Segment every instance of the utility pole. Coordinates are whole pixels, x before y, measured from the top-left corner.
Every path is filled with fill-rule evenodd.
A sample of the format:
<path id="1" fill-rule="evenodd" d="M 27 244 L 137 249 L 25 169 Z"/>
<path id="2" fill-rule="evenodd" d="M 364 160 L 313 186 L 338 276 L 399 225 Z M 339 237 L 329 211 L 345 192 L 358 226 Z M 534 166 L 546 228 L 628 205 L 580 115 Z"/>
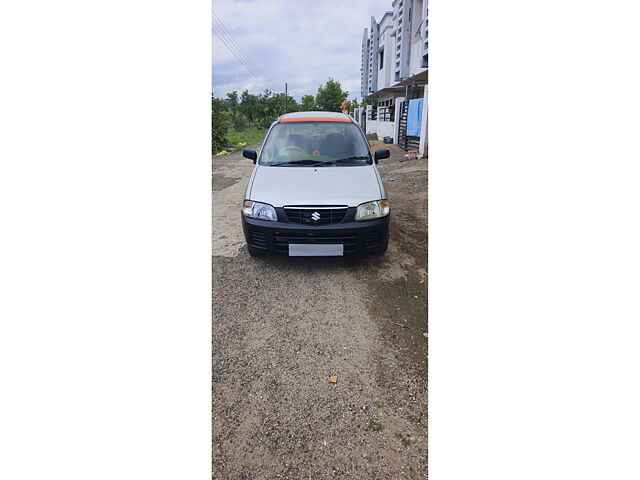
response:
<path id="1" fill-rule="evenodd" d="M 287 110 L 288 104 L 288 85 L 286 81 L 285 83 L 285 113 L 288 113 L 288 108 Z"/>

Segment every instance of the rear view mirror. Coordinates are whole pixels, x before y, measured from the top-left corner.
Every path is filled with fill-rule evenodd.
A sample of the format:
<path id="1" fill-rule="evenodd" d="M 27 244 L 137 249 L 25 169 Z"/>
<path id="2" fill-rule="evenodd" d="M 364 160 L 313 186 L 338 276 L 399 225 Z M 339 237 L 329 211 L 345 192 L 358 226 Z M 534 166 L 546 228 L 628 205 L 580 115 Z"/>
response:
<path id="1" fill-rule="evenodd" d="M 257 152 L 254 150 L 248 149 L 244 149 L 243 152 L 243 156 L 247 158 L 252 160 L 255 165 L 257 158 Z"/>
<path id="2" fill-rule="evenodd" d="M 383 149 L 381 150 L 377 150 L 374 155 L 374 159 L 377 164 L 379 160 L 389 158 L 390 156 L 390 151 L 387 149 Z"/>

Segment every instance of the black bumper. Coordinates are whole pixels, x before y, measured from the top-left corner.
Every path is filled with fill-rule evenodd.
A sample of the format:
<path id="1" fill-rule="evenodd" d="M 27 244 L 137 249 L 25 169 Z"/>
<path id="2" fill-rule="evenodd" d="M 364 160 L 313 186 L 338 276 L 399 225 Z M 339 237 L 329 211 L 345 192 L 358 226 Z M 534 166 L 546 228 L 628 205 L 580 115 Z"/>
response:
<path id="1" fill-rule="evenodd" d="M 381 219 L 364 221 L 346 221 L 334 224 L 313 226 L 284 221 L 280 221 L 282 217 L 278 214 L 279 222 L 249 219 L 241 214 L 243 229 L 247 245 L 258 251 L 282 253 L 288 254 L 290 243 L 297 244 L 343 244 L 344 254 L 374 253 L 387 248 L 389 230 L 389 215 Z"/>

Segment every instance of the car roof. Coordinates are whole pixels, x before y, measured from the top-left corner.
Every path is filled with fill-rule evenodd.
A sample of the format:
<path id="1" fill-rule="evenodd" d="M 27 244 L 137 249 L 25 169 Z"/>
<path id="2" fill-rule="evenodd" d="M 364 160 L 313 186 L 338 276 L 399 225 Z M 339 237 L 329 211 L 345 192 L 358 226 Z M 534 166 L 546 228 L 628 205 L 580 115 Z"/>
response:
<path id="1" fill-rule="evenodd" d="M 278 118 L 277 122 L 290 122 L 313 121 L 326 121 L 349 122 L 353 122 L 353 119 L 349 115 L 342 113 L 319 111 L 307 111 L 303 112 L 297 112 L 285 114 Z"/>

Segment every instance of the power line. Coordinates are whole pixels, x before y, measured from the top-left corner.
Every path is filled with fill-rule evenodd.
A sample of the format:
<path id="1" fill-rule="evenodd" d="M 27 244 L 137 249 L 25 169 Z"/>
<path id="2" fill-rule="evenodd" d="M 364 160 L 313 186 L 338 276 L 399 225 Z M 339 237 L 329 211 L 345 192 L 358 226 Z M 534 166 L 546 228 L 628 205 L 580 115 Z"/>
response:
<path id="1" fill-rule="evenodd" d="M 254 70 L 260 72 L 260 68 L 256 64 L 246 53 L 242 48 L 235 40 L 233 36 L 220 17 L 216 13 L 212 11 L 214 21 L 217 21 L 221 30 L 223 34 L 225 34 L 229 41 L 252 68 Z"/>
<path id="2" fill-rule="evenodd" d="M 228 31 L 228 29 L 225 34 L 224 26 L 220 26 L 213 22 L 214 32 L 227 48 L 246 69 L 258 80 L 266 87 L 271 90 L 275 90 L 268 83 L 264 81 L 264 76 L 254 62 L 252 62 L 243 50 L 237 44 Z"/>
<path id="3" fill-rule="evenodd" d="M 222 35 L 220 35 L 215 29 L 214 32 L 227 48 L 231 52 L 241 65 L 243 65 L 246 69 L 253 77 L 264 85 L 267 89 L 273 90 L 257 73 L 253 71 L 249 65 L 239 56 L 227 42 Z"/>
<path id="4" fill-rule="evenodd" d="M 272 91 L 276 91 L 261 77 L 265 77 L 255 70 L 259 70 L 233 38 L 231 34 L 214 12 L 213 11 L 214 21 L 212 24 L 213 30 L 216 35 L 233 55 L 237 59 L 239 63 L 243 65 L 248 72 L 268 89 Z"/>
<path id="5" fill-rule="evenodd" d="M 226 33 L 221 25 L 217 25 L 214 20 L 212 25 L 216 34 L 224 43 L 229 49 L 235 53 L 237 57 L 244 65 L 250 69 L 252 73 L 257 73 L 258 68 L 251 64 L 251 62 L 246 57 L 231 37 Z"/>
<path id="6" fill-rule="evenodd" d="M 221 41 L 234 56 L 238 61 L 242 65 L 246 68 L 248 72 L 266 87 L 270 89 L 272 88 L 261 78 L 259 74 L 254 71 L 239 55 L 222 35 L 218 31 L 214 29 L 214 32 L 218 37 Z"/>
<path id="7" fill-rule="evenodd" d="M 227 48 L 231 52 L 241 65 L 243 65 L 248 72 L 257 80 L 262 83 L 265 87 L 273 91 L 274 89 L 263 80 L 260 75 L 253 70 L 233 49 L 221 35 L 216 31 L 214 32 Z"/>

